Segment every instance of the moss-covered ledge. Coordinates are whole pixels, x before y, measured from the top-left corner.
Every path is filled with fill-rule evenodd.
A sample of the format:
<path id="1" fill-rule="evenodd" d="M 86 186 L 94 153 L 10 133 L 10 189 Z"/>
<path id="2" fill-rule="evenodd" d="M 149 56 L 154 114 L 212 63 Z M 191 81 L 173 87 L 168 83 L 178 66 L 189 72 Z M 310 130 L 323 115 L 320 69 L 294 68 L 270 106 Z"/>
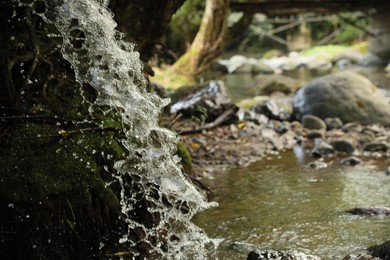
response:
<path id="1" fill-rule="evenodd" d="M 91 128 L 84 128 L 80 130 L 80 126 L 72 126 L 66 130 L 54 123 L 24 121 L 18 118 L 9 123 L 0 140 L 0 211 L 0 224 L 6 241 L 0 249 L 0 253 L 9 257 L 22 256 L 27 253 L 35 259 L 43 258 L 77 259 L 94 257 L 90 254 L 104 255 L 110 242 L 114 244 L 119 240 L 119 233 L 125 226 L 121 217 L 119 201 L 119 186 L 115 182 L 113 163 L 123 157 L 123 149 L 117 140 L 119 134 L 111 129 Z M 42 246 L 49 241 L 47 246 Z"/>

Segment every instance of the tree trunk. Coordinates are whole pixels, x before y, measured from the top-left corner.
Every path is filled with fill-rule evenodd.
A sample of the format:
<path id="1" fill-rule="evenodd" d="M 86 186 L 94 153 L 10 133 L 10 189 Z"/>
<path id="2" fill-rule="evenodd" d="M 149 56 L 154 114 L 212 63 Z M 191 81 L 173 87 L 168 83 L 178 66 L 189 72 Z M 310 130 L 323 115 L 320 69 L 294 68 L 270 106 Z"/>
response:
<path id="1" fill-rule="evenodd" d="M 205 11 L 200 28 L 191 46 L 188 50 L 173 66 L 175 70 L 185 75 L 192 76 L 196 76 L 211 66 L 212 62 L 221 52 L 223 45 L 223 41 L 226 30 L 228 10 L 228 0 L 207 0 Z"/>

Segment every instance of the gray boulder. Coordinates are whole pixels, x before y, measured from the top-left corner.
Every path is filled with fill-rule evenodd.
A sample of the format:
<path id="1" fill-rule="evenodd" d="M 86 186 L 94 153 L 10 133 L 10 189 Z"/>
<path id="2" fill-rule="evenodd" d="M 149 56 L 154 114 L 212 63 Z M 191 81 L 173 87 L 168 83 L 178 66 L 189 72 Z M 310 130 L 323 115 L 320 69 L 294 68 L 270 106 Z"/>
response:
<path id="1" fill-rule="evenodd" d="M 311 114 L 324 119 L 328 117 L 338 117 L 343 123 L 354 122 L 358 122 L 364 124 L 378 123 L 384 126 L 390 126 L 390 105 L 386 100 L 385 96 L 366 78 L 360 75 L 350 72 L 345 71 L 332 74 L 323 77 L 317 78 L 299 90 L 294 99 L 294 114 L 300 121 L 304 115 Z"/>

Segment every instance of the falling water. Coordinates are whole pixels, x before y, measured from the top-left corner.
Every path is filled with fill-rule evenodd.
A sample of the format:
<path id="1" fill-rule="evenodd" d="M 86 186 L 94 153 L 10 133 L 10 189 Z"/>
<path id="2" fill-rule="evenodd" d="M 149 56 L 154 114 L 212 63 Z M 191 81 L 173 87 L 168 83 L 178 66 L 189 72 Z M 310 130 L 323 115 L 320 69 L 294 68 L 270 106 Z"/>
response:
<path id="1" fill-rule="evenodd" d="M 129 250 L 135 250 L 141 239 L 148 249 L 148 256 L 171 259 L 200 259 L 206 257 L 208 249 L 213 242 L 205 235 L 203 231 L 191 222 L 192 217 L 199 211 L 215 205 L 207 202 L 204 198 L 193 186 L 178 166 L 179 158 L 175 155 L 177 136 L 169 130 L 159 127 L 158 118 L 160 111 L 169 101 L 147 91 L 139 54 L 133 50 L 133 45 L 122 41 L 123 35 L 115 30 L 116 24 L 113 19 L 113 15 L 107 8 L 108 1 L 99 0 L 35 0 L 27 4 L 19 0 L 19 5 L 33 7 L 36 1 L 46 9 L 38 14 L 47 22 L 56 26 L 63 38 L 62 53 L 65 59 L 69 61 L 73 67 L 77 81 L 81 83 L 88 83 L 98 90 L 99 95 L 93 106 L 108 107 L 120 115 L 126 139 L 120 141 L 128 152 L 126 159 L 115 162 L 116 177 L 122 187 L 121 198 L 122 213 L 127 217 L 128 230 L 119 241 L 129 246 Z M 148 206 L 148 211 L 157 223 L 147 225 L 141 220 L 137 221 L 133 216 L 138 198 L 146 199 Z M 126 191 L 126 186 L 129 179 L 136 184 L 130 192 Z M 132 252 L 135 257 L 140 252 Z"/>

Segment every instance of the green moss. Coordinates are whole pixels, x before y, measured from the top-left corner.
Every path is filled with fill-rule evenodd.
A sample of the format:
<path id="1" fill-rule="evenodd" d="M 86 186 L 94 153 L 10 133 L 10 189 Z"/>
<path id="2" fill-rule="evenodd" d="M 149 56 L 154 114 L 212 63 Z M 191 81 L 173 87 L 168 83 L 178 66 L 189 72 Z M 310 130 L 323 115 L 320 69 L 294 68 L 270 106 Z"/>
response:
<path id="1" fill-rule="evenodd" d="M 123 150 L 110 133 L 88 133 L 72 135 L 66 138 L 59 136 L 56 128 L 45 124 L 25 123 L 20 125 L 2 145 L 3 149 L 0 152 L 0 182 L 1 186 L 0 195 L 3 199 L 14 202 L 38 202 L 60 194 L 84 193 L 97 187 L 101 190 L 102 183 L 106 181 L 101 174 L 105 166 L 111 168 L 114 161 L 121 157 Z"/>
<path id="2" fill-rule="evenodd" d="M 191 173 L 192 167 L 192 161 L 191 156 L 186 146 L 183 142 L 181 142 L 181 141 L 177 143 L 177 152 L 178 156 L 183 160 L 181 162 L 186 173 L 189 174 Z"/>
<path id="3" fill-rule="evenodd" d="M 306 50 L 301 52 L 302 55 L 305 56 L 320 56 L 323 54 L 332 55 L 336 55 L 340 53 L 346 49 L 347 47 L 339 45 L 327 45 L 323 46 L 317 46 Z"/>

